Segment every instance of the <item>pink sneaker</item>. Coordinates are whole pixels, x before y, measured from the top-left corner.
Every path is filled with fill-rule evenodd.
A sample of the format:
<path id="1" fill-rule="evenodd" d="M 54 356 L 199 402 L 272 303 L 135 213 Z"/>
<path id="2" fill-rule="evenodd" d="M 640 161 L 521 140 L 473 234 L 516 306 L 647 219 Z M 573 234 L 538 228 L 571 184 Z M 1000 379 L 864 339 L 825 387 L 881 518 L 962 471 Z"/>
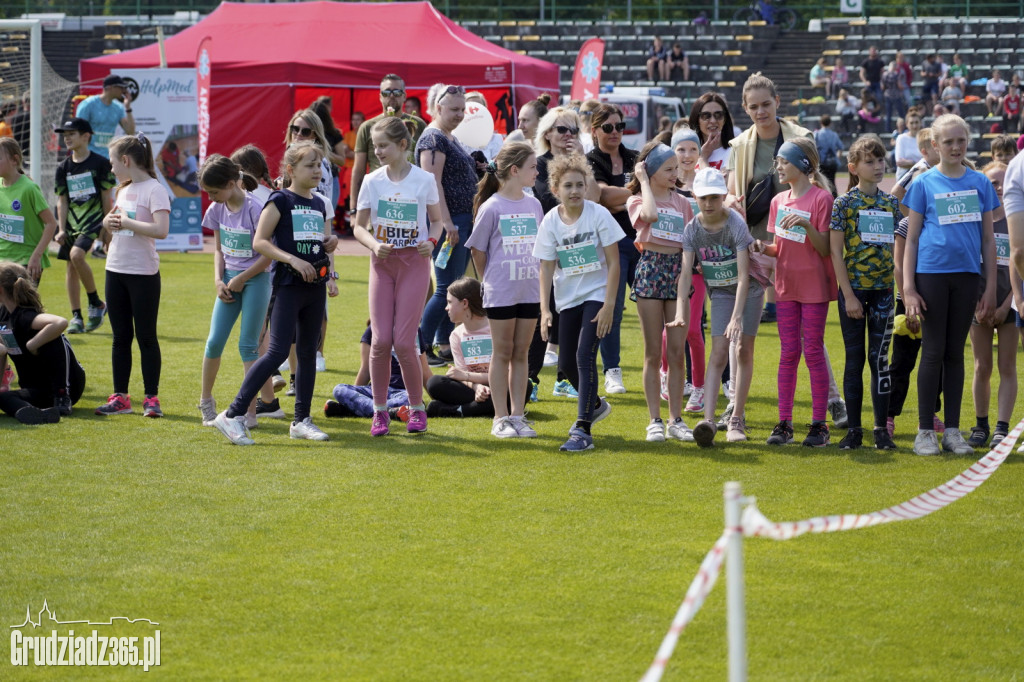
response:
<path id="1" fill-rule="evenodd" d="M 371 436 L 377 437 L 389 434 L 390 416 L 386 410 L 379 410 L 374 412 L 371 429 Z"/>
<path id="2" fill-rule="evenodd" d="M 114 393 L 109 398 L 107 403 L 96 408 L 95 414 L 100 415 L 129 414 L 132 413 L 132 409 L 129 395 L 125 394 Z"/>
<path id="3" fill-rule="evenodd" d="M 945 430 L 945 425 L 942 420 L 941 421 L 936 414 L 933 418 L 933 430 L 939 434 L 943 434 Z"/>
<path id="4" fill-rule="evenodd" d="M 410 433 L 421 433 L 427 431 L 427 413 L 423 410 L 409 409 L 409 417 L 407 425 L 407 431 Z"/>

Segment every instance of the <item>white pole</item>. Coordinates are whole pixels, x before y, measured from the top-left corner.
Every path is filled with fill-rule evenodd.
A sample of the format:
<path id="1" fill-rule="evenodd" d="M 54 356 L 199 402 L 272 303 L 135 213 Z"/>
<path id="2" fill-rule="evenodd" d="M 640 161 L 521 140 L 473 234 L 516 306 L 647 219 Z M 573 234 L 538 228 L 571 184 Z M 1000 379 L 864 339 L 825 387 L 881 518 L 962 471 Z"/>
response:
<path id="1" fill-rule="evenodd" d="M 33 20 L 30 25 L 30 176 L 37 184 L 42 184 L 42 130 L 42 44 L 41 35 L 42 29 L 40 20 Z"/>
<path id="2" fill-rule="evenodd" d="M 741 508 L 743 501 L 740 482 L 726 482 L 724 489 L 724 506 L 726 531 L 732 531 L 728 540 L 726 554 L 727 620 L 727 630 L 729 661 L 729 682 L 747 682 L 747 663 L 745 621 L 745 597 L 741 519 Z"/>

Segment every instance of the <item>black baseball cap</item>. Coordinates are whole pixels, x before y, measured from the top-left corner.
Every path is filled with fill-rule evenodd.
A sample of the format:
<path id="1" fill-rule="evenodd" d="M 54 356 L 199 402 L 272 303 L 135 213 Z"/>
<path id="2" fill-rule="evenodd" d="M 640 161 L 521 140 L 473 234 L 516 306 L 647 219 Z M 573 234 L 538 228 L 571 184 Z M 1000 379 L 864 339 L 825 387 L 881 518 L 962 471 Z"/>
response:
<path id="1" fill-rule="evenodd" d="M 67 121 L 61 126 L 54 129 L 55 132 L 60 133 L 66 132 L 93 133 L 93 129 L 89 121 L 83 118 L 76 117 Z"/>
<path id="2" fill-rule="evenodd" d="M 122 87 L 126 87 L 127 83 L 121 76 L 117 75 L 111 74 L 104 79 L 103 84 L 104 87 L 109 87 L 113 86 Z"/>

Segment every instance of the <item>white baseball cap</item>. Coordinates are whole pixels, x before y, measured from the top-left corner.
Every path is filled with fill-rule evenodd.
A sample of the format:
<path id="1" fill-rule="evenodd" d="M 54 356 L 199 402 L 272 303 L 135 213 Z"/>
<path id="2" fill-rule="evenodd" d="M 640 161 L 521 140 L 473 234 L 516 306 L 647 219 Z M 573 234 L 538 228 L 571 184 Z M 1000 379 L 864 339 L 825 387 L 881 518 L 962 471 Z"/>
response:
<path id="1" fill-rule="evenodd" d="M 704 168 L 697 171 L 695 178 L 692 185 L 692 192 L 695 196 L 700 197 L 711 195 L 727 195 L 728 191 L 725 179 L 721 172 L 714 168 Z"/>

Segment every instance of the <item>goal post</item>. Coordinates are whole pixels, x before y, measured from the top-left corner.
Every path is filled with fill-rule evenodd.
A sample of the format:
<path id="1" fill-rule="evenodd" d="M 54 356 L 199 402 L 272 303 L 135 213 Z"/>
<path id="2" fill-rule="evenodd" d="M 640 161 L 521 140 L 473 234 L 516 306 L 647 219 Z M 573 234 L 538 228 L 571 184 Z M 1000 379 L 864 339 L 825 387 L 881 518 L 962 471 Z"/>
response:
<path id="1" fill-rule="evenodd" d="M 37 184 L 42 184 L 42 99 L 43 80 L 42 75 L 42 25 L 39 19 L 33 20 L 0 20 L 0 32 L 5 34 L 15 31 L 29 31 L 29 72 L 28 85 L 30 108 L 30 130 L 28 155 L 30 163 L 29 174 Z"/>

